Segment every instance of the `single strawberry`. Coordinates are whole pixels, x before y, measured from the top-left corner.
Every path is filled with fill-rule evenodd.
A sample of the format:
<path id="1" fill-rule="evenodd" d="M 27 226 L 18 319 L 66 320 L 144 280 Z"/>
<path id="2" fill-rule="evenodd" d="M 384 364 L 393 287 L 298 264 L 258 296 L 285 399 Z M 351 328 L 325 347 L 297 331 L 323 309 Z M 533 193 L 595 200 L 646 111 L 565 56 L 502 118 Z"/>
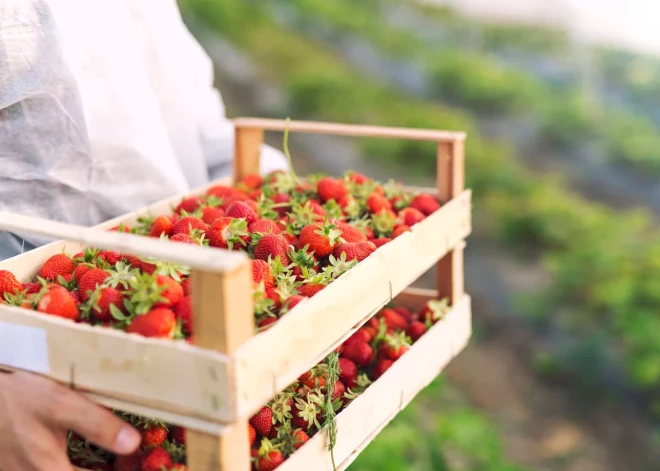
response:
<path id="1" fill-rule="evenodd" d="M 351 171 L 347 174 L 349 181 L 350 181 L 359 185 L 361 185 L 367 183 L 371 181 L 369 178 L 362 174 L 357 172 Z"/>
<path id="2" fill-rule="evenodd" d="M 122 293 L 115 288 L 107 287 L 105 288 L 97 289 L 92 295 L 90 299 L 92 307 L 91 311 L 96 319 L 99 321 L 104 322 L 110 321 L 112 317 L 110 306 L 114 305 L 120 311 L 124 309 L 124 299 Z"/>
<path id="3" fill-rule="evenodd" d="M 248 229 L 250 233 L 263 233 L 267 234 L 269 233 L 276 234 L 280 234 L 281 230 L 278 224 L 274 221 L 267 219 L 259 219 L 252 223 L 248 225 Z"/>
<path id="4" fill-rule="evenodd" d="M 406 331 L 407 334 L 412 340 L 414 342 L 421 338 L 427 330 L 426 324 L 422 322 L 418 321 L 412 321 L 408 327 Z"/>
<path id="5" fill-rule="evenodd" d="M 399 212 L 399 217 L 403 224 L 411 227 L 420 222 L 423 221 L 426 217 L 422 212 L 415 208 L 409 207 L 405 208 Z"/>
<path id="6" fill-rule="evenodd" d="M 147 337 L 168 338 L 172 338 L 176 327 L 176 316 L 170 309 L 164 308 L 155 308 L 145 314 L 134 317 L 130 324 L 125 331 L 129 333 L 135 333 Z"/>
<path id="7" fill-rule="evenodd" d="M 349 388 L 354 386 L 356 383 L 358 372 L 356 364 L 352 361 L 347 358 L 341 357 L 338 364 L 340 372 L 339 374 L 340 378 Z"/>
<path id="8" fill-rule="evenodd" d="M 172 235 L 181 234 L 186 234 L 190 235 L 193 230 L 199 230 L 204 232 L 208 229 L 206 223 L 202 220 L 196 217 L 189 216 L 181 218 L 176 222 L 172 228 L 171 233 Z"/>
<path id="9" fill-rule="evenodd" d="M 76 321 L 79 319 L 80 315 L 77 302 L 65 288 L 57 285 L 52 285 L 41 297 L 37 305 L 37 311 L 53 315 L 59 317 L 70 319 Z"/>
<path id="10" fill-rule="evenodd" d="M 163 234 L 168 236 L 171 235 L 174 225 L 172 219 L 167 216 L 164 215 L 156 217 L 150 229 L 149 236 L 158 238 L 162 236 Z"/>
<path id="11" fill-rule="evenodd" d="M 324 177 L 317 182 L 317 192 L 322 202 L 325 203 L 332 199 L 339 201 L 340 199 L 348 194 L 348 190 L 343 179 L 336 179 L 329 177 Z"/>
<path id="12" fill-rule="evenodd" d="M 393 311 L 394 310 L 404 317 L 408 322 L 412 321 L 413 317 L 413 315 L 411 311 L 407 308 L 403 306 L 397 306 L 393 307 Z"/>
<path id="13" fill-rule="evenodd" d="M 184 296 L 183 288 L 179 282 L 168 276 L 164 275 L 157 275 L 156 279 L 156 283 L 160 286 L 166 287 L 160 295 L 167 300 L 154 304 L 154 307 L 170 307 L 180 302 Z"/>
<path id="14" fill-rule="evenodd" d="M 256 431 L 252 425 L 248 424 L 248 433 L 250 448 L 253 445 L 256 439 Z"/>
<path id="15" fill-rule="evenodd" d="M 222 198 L 233 195 L 240 191 L 233 187 L 225 185 L 216 185 L 209 188 L 206 192 L 206 196 L 214 196 L 217 198 Z"/>
<path id="16" fill-rule="evenodd" d="M 194 239 L 188 234 L 182 233 L 181 233 L 173 235 L 168 239 L 173 242 L 185 243 L 195 245 L 199 245 L 197 241 Z"/>
<path id="17" fill-rule="evenodd" d="M 169 469 L 173 464 L 169 454 L 163 447 L 157 447 L 149 450 L 144 453 L 141 460 L 141 471 L 163 471 L 163 469 Z"/>
<path id="18" fill-rule="evenodd" d="M 256 414 L 249 420 L 249 424 L 253 427 L 259 436 L 266 437 L 269 433 L 272 427 L 272 419 L 273 417 L 271 409 L 269 407 L 265 406 Z"/>
<path id="19" fill-rule="evenodd" d="M 73 273 L 74 269 L 74 262 L 69 256 L 62 254 L 57 254 L 50 257 L 43 265 L 39 273 L 40 276 L 45 279 L 51 281 L 56 280 L 59 275 L 64 275 Z"/>
<path id="20" fill-rule="evenodd" d="M 182 427 L 174 426 L 172 429 L 171 433 L 172 439 L 176 442 L 180 444 L 186 444 L 186 429 Z"/>
<path id="21" fill-rule="evenodd" d="M 344 342 L 345 346 L 353 343 L 368 343 L 372 340 L 369 333 L 364 329 L 359 329 Z"/>
<path id="22" fill-rule="evenodd" d="M 251 260 L 252 267 L 253 281 L 256 287 L 263 282 L 264 284 L 264 289 L 268 290 L 268 289 L 273 287 L 275 282 L 269 265 L 266 261 L 258 259 Z"/>
<path id="23" fill-rule="evenodd" d="M 110 275 L 107 271 L 97 268 L 93 268 L 82 275 L 78 284 L 83 301 L 89 299 L 90 294 L 94 292 L 98 286 L 102 284 Z"/>
<path id="24" fill-rule="evenodd" d="M 307 433 L 301 429 L 297 429 L 292 432 L 293 444 L 295 450 L 296 448 L 296 450 L 300 448 L 310 439 Z"/>
<path id="25" fill-rule="evenodd" d="M 395 227 L 391 235 L 391 238 L 394 239 L 406 232 L 410 232 L 411 230 L 410 226 L 404 225 L 402 224 Z"/>
<path id="26" fill-rule="evenodd" d="M 115 457 L 114 464 L 114 471 L 141 471 L 141 462 L 142 452 L 139 448 L 137 451 L 129 455 L 119 455 Z"/>
<path id="27" fill-rule="evenodd" d="M 16 278 L 14 274 L 8 271 L 4 270 L 0 270 L 0 304 L 4 299 L 5 294 L 13 295 L 22 291 L 23 290 L 23 286 Z"/>
<path id="28" fill-rule="evenodd" d="M 290 311 L 298 304 L 304 300 L 309 298 L 305 296 L 298 295 L 294 295 L 287 298 L 283 303 L 282 309 L 280 311 L 280 316 L 284 315 Z"/>
<path id="29" fill-rule="evenodd" d="M 242 185 L 249 189 L 255 189 L 259 188 L 263 185 L 264 181 L 260 175 L 255 173 L 256 174 L 251 174 L 247 175 L 240 180 L 239 185 Z"/>
<path id="30" fill-rule="evenodd" d="M 361 242 L 366 242 L 368 238 L 367 238 L 366 234 L 356 227 L 352 225 L 342 221 L 336 221 L 337 228 L 341 231 L 341 237 L 344 241 L 349 243 L 354 242 L 356 243 Z"/>
<path id="31" fill-rule="evenodd" d="M 251 207 L 249 203 L 242 201 L 235 201 L 228 207 L 226 213 L 227 217 L 238 218 L 242 218 L 247 221 L 248 225 L 256 221 L 258 218 L 256 211 Z"/>
<path id="32" fill-rule="evenodd" d="M 426 216 L 428 216 L 436 211 L 441 207 L 437 200 L 432 195 L 428 194 L 421 194 L 414 197 L 409 206 L 413 208 L 418 210 Z"/>
<path id="33" fill-rule="evenodd" d="M 301 231 L 298 242 L 298 247 L 301 248 L 307 247 L 306 250 L 314 253 L 317 258 L 326 257 L 331 254 L 334 248 L 338 245 L 341 232 L 333 225 L 327 224 L 311 224 L 304 227 Z"/>
<path id="34" fill-rule="evenodd" d="M 76 283 L 79 283 L 83 275 L 89 271 L 92 267 L 91 265 L 83 263 L 79 263 L 75 268 L 72 275 Z"/>
<path id="35" fill-rule="evenodd" d="M 257 322 L 257 327 L 259 331 L 263 331 L 267 329 L 279 320 L 275 317 L 265 316 Z"/>
<path id="36" fill-rule="evenodd" d="M 386 244 L 392 240 L 391 238 L 383 237 L 384 238 L 371 239 L 370 241 L 378 248 Z"/>
<path id="37" fill-rule="evenodd" d="M 194 212 L 197 209 L 201 202 L 200 196 L 192 196 L 183 199 L 177 206 L 174 211 L 175 213 L 180 214 L 184 211 L 189 214 Z"/>
<path id="38" fill-rule="evenodd" d="M 383 196 L 376 193 L 372 193 L 368 198 L 366 203 L 369 210 L 372 214 L 377 214 L 384 210 L 392 210 L 392 206 L 389 200 Z"/>
<path id="39" fill-rule="evenodd" d="M 146 425 L 141 431 L 142 440 L 141 445 L 143 449 L 162 446 L 168 437 L 168 431 L 166 427 L 158 425 Z"/>
<path id="40" fill-rule="evenodd" d="M 206 224 L 210 225 L 218 219 L 225 216 L 225 210 L 219 207 L 206 206 L 202 210 L 202 219 Z"/>
<path id="41" fill-rule="evenodd" d="M 184 296 L 188 296 L 192 294 L 191 285 L 191 280 L 188 276 L 188 278 L 186 278 L 182 281 L 181 285 L 184 291 Z"/>
<path id="42" fill-rule="evenodd" d="M 341 352 L 341 356 L 350 360 L 358 366 L 368 366 L 371 362 L 373 358 L 373 350 L 369 344 L 365 343 L 355 343 L 350 345 L 346 345 Z"/>
<path id="43" fill-rule="evenodd" d="M 289 247 L 287 239 L 280 235 L 276 234 L 265 234 L 257 243 L 253 252 L 253 257 L 256 259 L 260 259 L 266 261 L 270 259 L 274 260 L 279 257 L 281 262 L 285 265 L 289 263 L 288 253 Z"/>
<path id="44" fill-rule="evenodd" d="M 300 295 L 306 297 L 310 298 L 320 291 L 326 287 L 326 285 L 322 283 L 305 283 L 300 286 L 297 289 Z"/>
<path id="45" fill-rule="evenodd" d="M 420 314 L 419 320 L 423 322 L 430 323 L 434 323 L 444 318 L 444 316 L 448 313 L 450 309 L 449 304 L 447 298 L 442 300 L 432 300 L 427 303 L 424 308 Z"/>
<path id="46" fill-rule="evenodd" d="M 184 296 L 181 301 L 174 306 L 173 311 L 176 317 L 181 323 L 182 328 L 185 333 L 189 334 L 193 334 L 193 323 L 192 300 L 192 296 Z"/>
<path id="47" fill-rule="evenodd" d="M 409 350 L 410 345 L 406 336 L 405 332 L 399 332 L 392 335 L 386 335 L 383 342 L 380 344 L 379 351 L 379 357 L 389 359 L 396 362 L 403 354 Z"/>
<path id="48" fill-rule="evenodd" d="M 338 245 L 333 251 L 333 256 L 340 259 L 344 253 L 346 261 L 356 260 L 359 262 L 365 259 L 374 252 L 377 248 L 372 242 L 366 241 L 367 242 L 349 243 L 343 243 Z"/>
<path id="49" fill-rule="evenodd" d="M 377 361 L 372 370 L 372 376 L 374 380 L 378 379 L 392 366 L 394 362 L 389 359 L 382 359 Z"/>
<path id="50" fill-rule="evenodd" d="M 101 251 L 96 255 L 94 259 L 98 262 L 99 260 L 105 262 L 110 265 L 113 266 L 122 260 L 123 256 L 120 252 L 114 251 L 109 251 Z"/>
<path id="51" fill-rule="evenodd" d="M 272 450 L 265 455 L 258 458 L 256 462 L 256 471 L 273 471 L 278 467 L 284 462 L 284 458 L 282 454 L 279 450 Z"/>
<path id="52" fill-rule="evenodd" d="M 379 312 L 379 317 L 383 319 L 388 327 L 392 329 L 399 330 L 399 329 L 404 330 L 408 327 L 408 320 L 402 315 L 393 309 L 388 308 L 384 308 Z"/>
<path id="53" fill-rule="evenodd" d="M 247 247 L 250 237 L 247 231 L 247 222 L 243 219 L 238 219 L 230 217 L 223 217 L 216 220 L 210 227 L 206 235 L 211 246 L 216 247 L 233 249 L 234 247 L 241 248 Z"/>
<path id="54" fill-rule="evenodd" d="M 395 213 L 389 210 L 384 209 L 377 213 L 373 214 L 371 220 L 371 225 L 374 231 L 379 237 L 388 236 L 394 229 L 397 223 L 397 217 Z"/>
<path id="55" fill-rule="evenodd" d="M 27 295 L 38 293 L 41 290 L 42 286 L 40 283 L 36 282 L 34 283 L 25 283 L 21 284 L 21 291 L 22 291 Z M 2 277 L 0 274 L 0 278 Z"/>

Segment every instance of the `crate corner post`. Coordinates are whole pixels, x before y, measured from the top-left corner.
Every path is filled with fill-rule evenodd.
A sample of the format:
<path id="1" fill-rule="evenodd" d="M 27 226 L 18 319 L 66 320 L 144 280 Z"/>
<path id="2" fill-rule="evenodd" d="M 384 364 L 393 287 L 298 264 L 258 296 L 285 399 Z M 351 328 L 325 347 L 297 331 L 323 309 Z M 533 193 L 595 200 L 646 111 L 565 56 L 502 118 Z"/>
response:
<path id="1" fill-rule="evenodd" d="M 196 331 L 195 345 L 230 355 L 253 335 L 252 275 L 250 263 L 248 259 L 236 269 L 227 273 L 217 273 L 197 270 L 192 272 L 193 312 Z M 250 453 L 248 439 L 247 420 L 238 420 L 227 425 L 223 434 L 218 436 L 190 430 L 187 433 L 188 461 L 188 470 L 193 471 L 250 471 Z M 235 377 L 229 377 L 230 402 L 235 411 L 237 398 L 230 393 L 236 389 L 234 383 Z"/>
<path id="2" fill-rule="evenodd" d="M 253 127 L 244 125 L 242 120 L 238 119 L 233 121 L 235 126 L 234 171 L 234 181 L 238 182 L 247 175 L 259 173 L 259 164 L 261 149 L 264 139 L 264 130 L 259 127 Z"/>

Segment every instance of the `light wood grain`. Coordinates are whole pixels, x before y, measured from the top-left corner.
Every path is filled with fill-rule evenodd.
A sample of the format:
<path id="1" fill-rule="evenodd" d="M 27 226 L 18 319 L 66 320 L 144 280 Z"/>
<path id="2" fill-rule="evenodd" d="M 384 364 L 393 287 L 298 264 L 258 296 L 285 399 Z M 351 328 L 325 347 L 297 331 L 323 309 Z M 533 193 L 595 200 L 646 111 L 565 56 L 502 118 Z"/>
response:
<path id="1" fill-rule="evenodd" d="M 292 132 L 363 137 L 400 139 L 443 142 L 463 141 L 466 137 L 466 133 L 462 132 L 392 127 L 357 125 L 321 122 L 301 121 L 290 121 L 289 130 Z M 287 125 L 285 120 L 254 118 L 235 118 L 234 123 L 237 128 L 246 129 L 259 129 L 267 131 L 284 131 Z"/>
<path id="2" fill-rule="evenodd" d="M 239 123 L 235 123 L 235 143 L 234 166 L 234 177 L 237 182 L 246 176 L 252 174 L 259 174 L 259 164 L 261 148 L 264 140 L 264 133 L 263 129 L 250 127 L 243 127 Z"/>

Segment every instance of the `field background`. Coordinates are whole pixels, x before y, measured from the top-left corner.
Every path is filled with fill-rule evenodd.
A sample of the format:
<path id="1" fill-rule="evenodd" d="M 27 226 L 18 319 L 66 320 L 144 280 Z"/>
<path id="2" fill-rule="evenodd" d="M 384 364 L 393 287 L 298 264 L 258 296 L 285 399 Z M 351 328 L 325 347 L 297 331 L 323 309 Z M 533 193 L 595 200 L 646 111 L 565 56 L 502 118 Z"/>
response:
<path id="1" fill-rule="evenodd" d="M 618 18 L 614 2 L 580 3 L 584 16 L 567 16 L 564 3 L 539 2 L 552 13 L 520 15 L 511 1 L 502 3 L 473 1 L 461 4 L 461 10 L 403 0 L 178 0 L 186 23 L 214 60 L 217 80 L 230 116 L 250 115 L 467 130 L 467 183 L 475 192 L 475 230 L 466 250 L 466 289 L 474 296 L 475 336 L 471 346 L 380 435 L 352 466 L 350 471 L 528 471 L 654 471 L 660 469 L 660 288 L 660 242 L 656 219 L 660 210 L 660 60 L 650 53 L 657 46 L 647 36 L 649 14 L 640 1 L 630 3 Z M 349 167 L 383 179 L 396 174 L 411 183 L 433 184 L 434 148 L 428 144 L 350 140 L 298 135 L 293 139 L 294 161 L 299 173 L 321 171 L 338 174 Z M 431 276 L 421 278 L 420 285 L 431 285 Z M 269 142 L 280 147 L 278 136 Z"/>

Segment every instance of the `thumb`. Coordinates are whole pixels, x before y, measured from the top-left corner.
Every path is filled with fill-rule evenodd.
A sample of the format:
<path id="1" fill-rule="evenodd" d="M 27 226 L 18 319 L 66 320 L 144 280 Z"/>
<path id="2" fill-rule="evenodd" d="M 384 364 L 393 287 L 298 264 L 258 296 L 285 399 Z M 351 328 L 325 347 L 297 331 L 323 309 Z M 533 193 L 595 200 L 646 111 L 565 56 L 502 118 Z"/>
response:
<path id="1" fill-rule="evenodd" d="M 137 449 L 141 441 L 141 437 L 138 431 L 105 408 L 94 403 L 78 393 L 62 388 L 58 402 L 57 412 L 49 419 L 55 422 L 56 426 L 64 430 L 71 430 L 100 447 L 120 455 L 128 455 Z"/>

